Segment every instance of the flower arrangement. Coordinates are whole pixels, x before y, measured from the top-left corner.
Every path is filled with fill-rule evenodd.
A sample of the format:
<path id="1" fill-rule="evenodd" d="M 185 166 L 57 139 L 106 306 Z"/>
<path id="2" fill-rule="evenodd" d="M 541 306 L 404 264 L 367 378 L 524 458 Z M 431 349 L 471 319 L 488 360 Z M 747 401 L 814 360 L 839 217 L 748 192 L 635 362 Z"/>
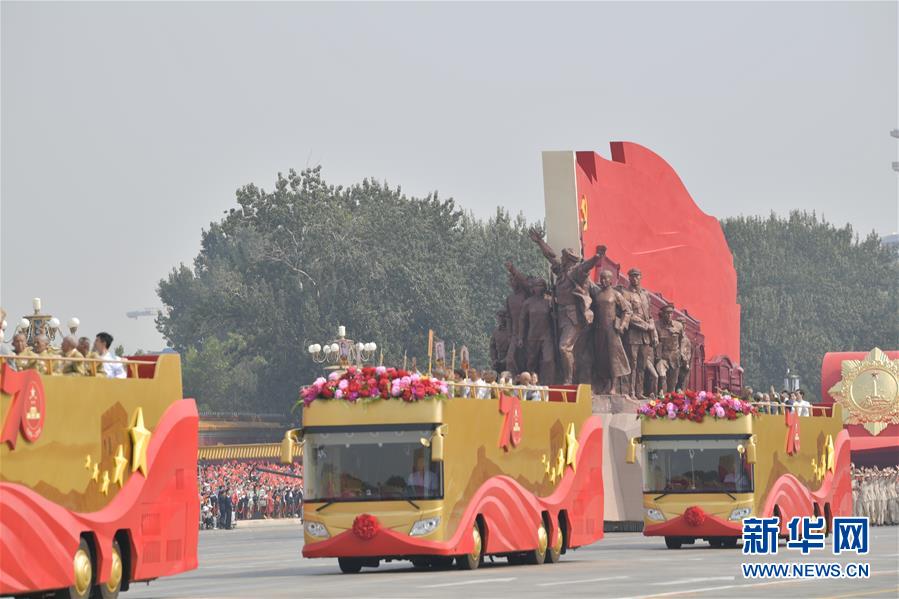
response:
<path id="1" fill-rule="evenodd" d="M 693 527 L 699 527 L 705 522 L 707 515 L 702 509 L 701 507 L 695 506 L 691 506 L 684 512 L 683 517 L 687 524 Z"/>
<path id="2" fill-rule="evenodd" d="M 367 366 L 362 368 L 350 367 L 344 373 L 332 372 L 327 378 L 321 377 L 300 392 L 305 407 L 317 399 L 341 399 L 351 402 L 395 398 L 408 402 L 448 395 L 448 386 L 445 381 L 424 375 L 415 374 L 399 369 L 380 366 L 372 367 Z"/>
<path id="3" fill-rule="evenodd" d="M 370 540 L 376 535 L 380 528 L 380 525 L 376 517 L 369 514 L 360 514 L 353 520 L 352 531 L 355 536 L 362 540 Z"/>
<path id="4" fill-rule="evenodd" d="M 660 418 L 688 420 L 700 423 L 707 417 L 718 419 L 734 420 L 743 415 L 749 415 L 757 413 L 757 409 L 749 403 L 733 397 L 727 394 L 712 393 L 704 391 L 695 392 L 688 390 L 682 393 L 668 393 L 661 399 L 651 400 L 638 409 L 638 414 L 648 419 Z"/>

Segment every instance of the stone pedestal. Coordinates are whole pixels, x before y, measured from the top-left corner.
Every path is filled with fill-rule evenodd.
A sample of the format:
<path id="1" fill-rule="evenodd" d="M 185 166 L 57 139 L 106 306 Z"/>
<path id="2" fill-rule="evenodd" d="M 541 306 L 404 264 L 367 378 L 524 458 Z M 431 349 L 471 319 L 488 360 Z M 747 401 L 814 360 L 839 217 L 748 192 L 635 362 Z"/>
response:
<path id="1" fill-rule="evenodd" d="M 602 418 L 604 431 L 603 445 L 604 517 L 607 530 L 639 530 L 642 526 L 643 517 L 642 494 L 642 469 L 640 456 L 635 464 L 626 464 L 627 449 L 630 437 L 640 436 L 640 423 L 636 412 L 640 402 L 623 395 L 593 395 L 593 412 Z"/>

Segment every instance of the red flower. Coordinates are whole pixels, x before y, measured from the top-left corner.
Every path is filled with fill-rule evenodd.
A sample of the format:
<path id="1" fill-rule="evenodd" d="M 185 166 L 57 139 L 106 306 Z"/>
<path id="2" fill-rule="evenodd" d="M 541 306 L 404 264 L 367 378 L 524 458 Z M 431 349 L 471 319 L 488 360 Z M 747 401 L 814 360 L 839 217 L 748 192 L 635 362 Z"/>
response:
<path id="1" fill-rule="evenodd" d="M 370 540 L 376 535 L 380 528 L 377 518 L 369 514 L 361 514 L 355 518 L 352 527 L 353 534 L 362 540 Z"/>
<path id="2" fill-rule="evenodd" d="M 697 527 L 701 526 L 705 521 L 708 515 L 698 506 L 691 506 L 683 514 L 684 519 L 690 526 Z"/>

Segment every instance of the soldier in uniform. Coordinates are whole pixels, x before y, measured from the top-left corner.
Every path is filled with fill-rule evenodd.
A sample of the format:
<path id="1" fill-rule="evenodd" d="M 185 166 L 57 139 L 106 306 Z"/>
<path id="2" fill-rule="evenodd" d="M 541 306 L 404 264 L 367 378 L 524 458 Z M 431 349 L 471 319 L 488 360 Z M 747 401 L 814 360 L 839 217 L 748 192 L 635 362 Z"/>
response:
<path id="1" fill-rule="evenodd" d="M 554 299 L 558 308 L 557 319 L 558 342 L 561 362 L 561 384 L 571 384 L 576 380 L 589 383 L 592 376 L 590 372 L 575 373 L 575 346 L 582 347 L 586 338 L 584 334 L 593 322 L 592 301 L 589 291 L 589 274 L 601 260 L 605 253 L 605 246 L 597 246 L 595 255 L 587 260 L 582 260 L 570 249 L 563 249 L 561 260 L 543 239 L 541 233 L 535 229 L 530 229 L 529 236 L 540 248 L 545 257 L 549 261 L 555 281 Z"/>
<path id="2" fill-rule="evenodd" d="M 555 353 L 552 326 L 552 304 L 547 293 L 547 285 L 544 279 L 539 277 L 531 277 L 530 282 L 530 288 L 531 294 L 522 306 L 518 330 L 521 336 L 518 341 L 526 350 L 526 358 L 525 371 L 539 373 L 539 378 L 545 381 L 553 381 L 555 376 Z"/>
<path id="3" fill-rule="evenodd" d="M 62 359 L 57 365 L 56 371 L 60 374 L 65 375 L 85 375 L 86 372 L 85 363 L 81 360 L 83 357 L 76 347 L 76 341 L 73 336 L 69 335 L 63 338 L 61 346 Z"/>
<path id="4" fill-rule="evenodd" d="M 23 333 L 17 333 L 13 339 L 13 352 L 17 357 L 9 361 L 15 370 L 20 371 L 31 369 L 37 369 L 37 361 L 32 359 L 38 355 L 32 351 L 27 344 L 27 336 Z"/>
<path id="5" fill-rule="evenodd" d="M 658 390 L 659 394 L 676 391 L 683 359 L 685 333 L 683 324 L 672 319 L 674 308 L 672 304 L 666 304 L 660 311 L 661 322 L 657 329 L 659 343 L 656 366 L 656 370 L 659 377 Z"/>
<path id="6" fill-rule="evenodd" d="M 510 337 L 507 319 L 507 315 L 505 310 L 501 310 L 496 313 L 497 325 L 491 336 L 489 348 L 491 364 L 493 369 L 499 372 L 506 370 L 506 358 L 508 354 L 510 341 Z"/>
<path id="7" fill-rule="evenodd" d="M 612 287 L 613 273 L 607 269 L 600 272 L 599 285 L 591 284 L 590 293 L 592 297 L 594 353 L 593 374 L 595 387 L 603 394 L 612 392 L 614 382 L 621 377 L 628 375 L 631 371 L 627 354 L 620 338 L 628 328 L 632 312 L 630 304 L 618 290 Z"/>
<path id="8" fill-rule="evenodd" d="M 676 384 L 676 389 L 687 389 L 692 364 L 693 350 L 693 345 L 685 331 L 683 337 L 683 341 L 681 350 L 682 360 Z M 685 322 L 680 319 L 682 326 Z"/>
<path id="9" fill-rule="evenodd" d="M 529 294 L 527 277 L 518 271 L 511 262 L 506 262 L 505 265 L 510 274 L 508 282 L 513 292 L 506 300 L 505 308 L 509 338 L 507 353 L 505 360 L 505 369 L 513 373 L 517 373 L 524 369 L 524 363 L 525 359 L 519 342 L 521 338 L 518 329 L 522 307 Z"/>
<path id="10" fill-rule="evenodd" d="M 629 288 L 623 293 L 630 303 L 633 312 L 626 335 L 631 369 L 629 384 L 630 395 L 639 399 L 645 399 L 645 376 L 647 372 L 651 376 L 650 388 L 657 389 L 657 376 L 653 363 L 653 348 L 658 343 L 658 338 L 650 307 L 650 300 L 648 294 L 641 286 L 642 274 L 638 268 L 631 268 L 628 272 Z"/>

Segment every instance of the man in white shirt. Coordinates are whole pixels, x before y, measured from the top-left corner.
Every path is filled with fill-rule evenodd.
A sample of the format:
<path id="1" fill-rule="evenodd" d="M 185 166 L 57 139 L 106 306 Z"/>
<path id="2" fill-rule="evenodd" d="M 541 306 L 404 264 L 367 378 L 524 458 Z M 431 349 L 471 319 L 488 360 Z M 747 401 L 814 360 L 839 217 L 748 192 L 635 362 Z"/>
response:
<path id="1" fill-rule="evenodd" d="M 108 378 L 116 378 L 123 379 L 128 377 L 124 366 L 119 360 L 120 359 L 109 350 L 114 338 L 108 333 L 102 332 L 96 336 L 94 343 L 94 350 L 104 362 L 102 368 Z"/>
<path id="2" fill-rule="evenodd" d="M 797 410 L 798 416 L 803 417 L 807 417 L 811 415 L 811 404 L 806 400 L 804 391 L 799 389 L 797 393 L 798 399 L 794 405 L 795 409 Z"/>

